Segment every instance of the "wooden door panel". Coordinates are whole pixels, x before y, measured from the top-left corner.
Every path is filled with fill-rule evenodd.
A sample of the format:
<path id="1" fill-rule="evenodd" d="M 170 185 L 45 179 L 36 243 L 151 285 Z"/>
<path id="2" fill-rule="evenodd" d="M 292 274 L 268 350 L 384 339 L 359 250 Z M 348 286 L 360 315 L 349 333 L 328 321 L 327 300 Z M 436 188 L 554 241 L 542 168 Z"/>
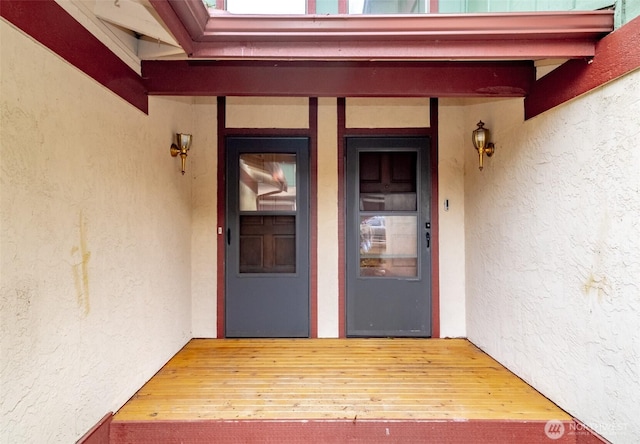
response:
<path id="1" fill-rule="evenodd" d="M 294 273 L 296 261 L 295 251 L 296 227 L 295 216 L 240 216 L 240 273 Z"/>

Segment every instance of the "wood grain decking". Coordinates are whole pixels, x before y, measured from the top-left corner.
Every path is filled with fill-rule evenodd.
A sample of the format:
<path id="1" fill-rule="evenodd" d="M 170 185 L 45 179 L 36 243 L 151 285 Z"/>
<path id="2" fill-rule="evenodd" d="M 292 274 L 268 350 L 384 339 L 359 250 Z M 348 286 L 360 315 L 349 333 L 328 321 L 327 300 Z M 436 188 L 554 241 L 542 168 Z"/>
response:
<path id="1" fill-rule="evenodd" d="M 571 421 L 570 416 L 468 341 L 461 339 L 329 339 L 207 340 L 199 339 L 191 341 L 154 376 L 114 417 L 114 423 L 130 421 L 269 420 L 466 420 Z"/>

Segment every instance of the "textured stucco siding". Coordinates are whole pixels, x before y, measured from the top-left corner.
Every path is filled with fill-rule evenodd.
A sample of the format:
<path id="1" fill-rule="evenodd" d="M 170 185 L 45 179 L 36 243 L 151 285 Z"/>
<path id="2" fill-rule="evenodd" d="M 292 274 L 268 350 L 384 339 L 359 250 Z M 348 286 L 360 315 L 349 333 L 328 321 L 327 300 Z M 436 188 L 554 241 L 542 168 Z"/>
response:
<path id="1" fill-rule="evenodd" d="M 487 161 L 483 172 L 478 172 L 476 152 L 469 145 L 465 161 L 465 200 L 467 328 L 469 338 L 574 416 L 615 443 L 635 443 L 640 441 L 640 279 L 640 130 L 640 70 L 523 123 L 521 100 L 469 103 L 464 111 L 470 131 L 481 118 L 492 131 L 497 154 Z"/>
<path id="2" fill-rule="evenodd" d="M 464 119 L 465 108 L 463 99 L 440 99 L 438 111 L 439 120 L 438 153 L 438 199 L 439 229 L 439 259 L 440 333 L 441 337 L 466 337 L 465 266 L 465 237 L 464 224 L 465 210 L 464 177 L 465 154 L 469 147 L 469 132 Z"/>
<path id="3" fill-rule="evenodd" d="M 216 336 L 217 237 L 216 98 L 151 98 L 148 117 L 0 20 L 2 55 L 0 71 L 0 442 L 74 442 L 107 412 L 118 408 L 192 336 Z M 640 72 L 636 72 L 524 123 L 522 99 L 485 100 L 441 99 L 439 124 L 440 292 L 441 335 L 467 337 L 573 415 L 615 443 L 640 442 L 640 148 Z M 337 106 L 335 98 L 319 99 L 318 208 L 318 257 L 318 296 L 319 336 L 337 336 L 339 328 L 338 308 Z M 481 118 L 491 130 L 498 150 L 479 173 L 469 134 Z M 168 151 L 175 131 L 195 134 L 184 177 Z M 419 126 L 426 121 L 427 104 L 419 104 L 419 117 L 380 126 Z M 284 126 L 305 128 L 309 120 L 298 115 L 306 105 L 295 100 L 295 122 Z M 235 114 L 238 127 L 251 126 L 244 111 Z M 361 121 L 374 121 L 360 106 L 354 116 Z M 362 102 L 378 117 L 381 104 Z"/>
<path id="4" fill-rule="evenodd" d="M 174 131 L 190 132 L 191 99 L 151 99 L 149 117 L 0 20 L 0 37 L 2 44 L 1 82 L 0 245 L 0 443 L 73 443 L 108 412 L 116 410 L 191 337 L 190 235 L 191 227 L 190 179 L 179 174 L 179 162 L 168 155 Z M 194 150 L 198 150 L 198 138 L 194 134 Z"/>
<path id="5" fill-rule="evenodd" d="M 192 301 L 192 335 L 199 338 L 205 337 L 214 339 L 217 335 L 217 281 L 218 277 L 217 258 L 218 226 L 222 227 L 222 221 L 218 221 L 217 212 L 217 184 L 218 178 L 217 145 L 218 141 L 217 128 L 217 99 L 213 97 L 199 97 L 194 99 L 193 110 L 193 124 L 198 133 L 197 147 L 189 152 L 188 176 L 192 181 L 192 239 L 191 281 Z"/>
<path id="6" fill-rule="evenodd" d="M 318 98 L 318 157 L 317 184 L 318 194 L 317 199 L 318 211 L 317 232 L 318 258 L 317 262 L 318 272 L 317 286 L 318 302 L 317 312 L 319 337 L 338 337 L 340 328 L 339 309 L 339 269 L 338 214 L 340 210 L 338 203 L 338 163 L 337 148 L 338 140 L 337 133 L 338 129 L 337 100 L 333 98 Z"/>

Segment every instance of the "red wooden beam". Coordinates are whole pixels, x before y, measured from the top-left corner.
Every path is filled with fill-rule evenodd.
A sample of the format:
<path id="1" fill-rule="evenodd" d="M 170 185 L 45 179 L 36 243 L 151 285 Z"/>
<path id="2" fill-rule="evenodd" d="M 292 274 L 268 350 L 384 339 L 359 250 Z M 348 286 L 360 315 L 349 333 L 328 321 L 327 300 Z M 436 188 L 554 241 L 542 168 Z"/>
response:
<path id="1" fill-rule="evenodd" d="M 530 93 L 525 100 L 525 119 L 530 119 L 550 109 L 624 75 L 640 67 L 640 17 L 638 17 L 604 38 L 597 44 L 595 56 L 591 59 L 577 59 L 569 61 L 535 82 Z"/>
<path id="2" fill-rule="evenodd" d="M 534 79 L 534 67 L 532 62 L 523 61 L 505 62 L 277 62 L 255 61 L 143 61 L 142 70 L 148 92 L 152 95 L 221 96 L 233 95 L 242 96 L 258 95 L 262 96 L 391 97 L 522 97 L 527 94 Z"/>
<path id="3" fill-rule="evenodd" d="M 2 17 L 71 64 L 145 113 L 148 113 L 148 99 L 141 77 L 53 0 L 32 1 L 28 0 L 2 0 L 0 11 Z"/>

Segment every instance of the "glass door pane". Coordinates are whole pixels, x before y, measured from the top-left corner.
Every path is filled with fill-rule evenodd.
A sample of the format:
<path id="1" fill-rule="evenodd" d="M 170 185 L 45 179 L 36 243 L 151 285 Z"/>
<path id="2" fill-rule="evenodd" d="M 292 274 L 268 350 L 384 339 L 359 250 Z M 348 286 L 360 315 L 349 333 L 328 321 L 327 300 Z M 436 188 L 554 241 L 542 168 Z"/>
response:
<path id="1" fill-rule="evenodd" d="M 397 277 L 416 278 L 418 274 L 418 245 L 417 164 L 417 151 L 360 151 L 359 156 L 359 230 L 360 234 L 359 269 L 359 277 Z"/>
<path id="2" fill-rule="evenodd" d="M 286 153 L 244 153 L 239 155 L 239 237 L 239 273 L 296 273 L 296 170 L 296 154 Z"/>
<path id="3" fill-rule="evenodd" d="M 267 153 L 263 154 L 251 153 L 240 154 L 239 166 L 240 170 L 239 189 L 240 211 L 296 211 L 296 154 Z"/>
<path id="4" fill-rule="evenodd" d="M 360 277 L 417 277 L 418 268 L 417 231 L 417 219 L 416 215 L 404 216 L 381 215 L 377 216 L 360 216 Z"/>

